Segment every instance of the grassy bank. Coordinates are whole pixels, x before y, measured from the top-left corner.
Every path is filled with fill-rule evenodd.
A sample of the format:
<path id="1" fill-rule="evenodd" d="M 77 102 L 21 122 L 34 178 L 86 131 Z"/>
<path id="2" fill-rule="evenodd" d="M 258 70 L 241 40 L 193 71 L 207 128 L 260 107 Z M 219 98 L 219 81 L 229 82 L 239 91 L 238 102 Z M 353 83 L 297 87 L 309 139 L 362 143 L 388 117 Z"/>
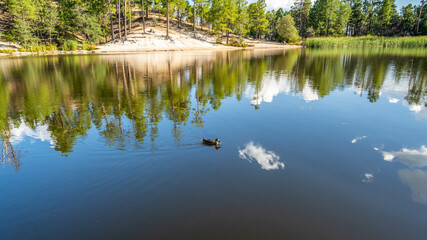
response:
<path id="1" fill-rule="evenodd" d="M 329 37 L 309 38 L 304 41 L 304 45 L 309 47 L 320 48 L 346 47 L 402 47 L 406 48 L 419 47 L 427 47 L 427 36 L 409 37 L 380 37 L 366 36 L 364 37 Z"/>

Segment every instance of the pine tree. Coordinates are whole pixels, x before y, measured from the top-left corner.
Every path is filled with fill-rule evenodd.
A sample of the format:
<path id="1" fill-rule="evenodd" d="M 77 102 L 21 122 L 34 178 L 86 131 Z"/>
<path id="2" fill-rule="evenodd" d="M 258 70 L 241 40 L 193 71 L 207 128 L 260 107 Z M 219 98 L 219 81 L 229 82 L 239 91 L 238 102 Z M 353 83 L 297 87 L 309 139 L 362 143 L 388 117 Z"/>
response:
<path id="1" fill-rule="evenodd" d="M 413 30 L 414 30 L 415 25 L 416 21 L 416 13 L 412 4 L 408 4 L 407 6 L 403 7 L 402 8 L 402 14 L 401 25 L 401 29 L 404 34 L 405 35 Z"/>

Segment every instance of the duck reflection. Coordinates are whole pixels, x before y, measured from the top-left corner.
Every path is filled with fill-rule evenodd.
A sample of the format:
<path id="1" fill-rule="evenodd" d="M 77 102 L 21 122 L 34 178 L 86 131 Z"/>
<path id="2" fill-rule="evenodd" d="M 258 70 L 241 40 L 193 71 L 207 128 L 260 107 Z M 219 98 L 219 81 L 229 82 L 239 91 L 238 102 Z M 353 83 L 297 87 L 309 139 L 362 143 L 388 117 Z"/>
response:
<path id="1" fill-rule="evenodd" d="M 267 150 L 260 145 L 250 142 L 245 145 L 244 149 L 240 150 L 239 148 L 239 157 L 243 159 L 247 160 L 250 162 L 256 161 L 261 167 L 262 169 L 267 170 L 271 170 L 282 169 L 285 167 L 284 163 L 283 163 L 279 161 L 280 157 L 275 152 Z"/>

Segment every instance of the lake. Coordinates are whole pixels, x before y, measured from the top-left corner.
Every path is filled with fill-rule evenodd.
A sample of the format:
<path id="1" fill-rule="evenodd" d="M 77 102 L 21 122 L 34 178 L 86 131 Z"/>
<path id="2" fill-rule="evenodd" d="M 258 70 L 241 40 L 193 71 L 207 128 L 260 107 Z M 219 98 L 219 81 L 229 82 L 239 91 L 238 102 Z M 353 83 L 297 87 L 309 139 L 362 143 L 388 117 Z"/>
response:
<path id="1" fill-rule="evenodd" d="M 427 49 L 391 49 L 373 48 L 369 49 L 316 49 L 185 52 L 95 55 L 43 56 L 0 58 L 0 128 L 2 147 L 0 174 L 0 239 L 332 239 L 427 239 Z M 221 139 L 219 147 L 202 145 L 201 138 Z"/>

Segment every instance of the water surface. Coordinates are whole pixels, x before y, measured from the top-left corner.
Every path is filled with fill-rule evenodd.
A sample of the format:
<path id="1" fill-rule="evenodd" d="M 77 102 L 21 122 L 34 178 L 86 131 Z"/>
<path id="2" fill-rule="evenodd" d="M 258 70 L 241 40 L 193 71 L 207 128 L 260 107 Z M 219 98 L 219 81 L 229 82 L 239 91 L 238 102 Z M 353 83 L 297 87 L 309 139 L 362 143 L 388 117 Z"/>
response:
<path id="1" fill-rule="evenodd" d="M 378 49 L 316 50 L 275 50 L 154 53 L 121 55 L 43 56 L 0 59 L 0 130 L 2 146 L 0 177 L 0 239 L 427 239 L 427 83 L 427 50 Z M 200 138 L 221 138 L 222 144 L 220 148 L 201 145 Z"/>

